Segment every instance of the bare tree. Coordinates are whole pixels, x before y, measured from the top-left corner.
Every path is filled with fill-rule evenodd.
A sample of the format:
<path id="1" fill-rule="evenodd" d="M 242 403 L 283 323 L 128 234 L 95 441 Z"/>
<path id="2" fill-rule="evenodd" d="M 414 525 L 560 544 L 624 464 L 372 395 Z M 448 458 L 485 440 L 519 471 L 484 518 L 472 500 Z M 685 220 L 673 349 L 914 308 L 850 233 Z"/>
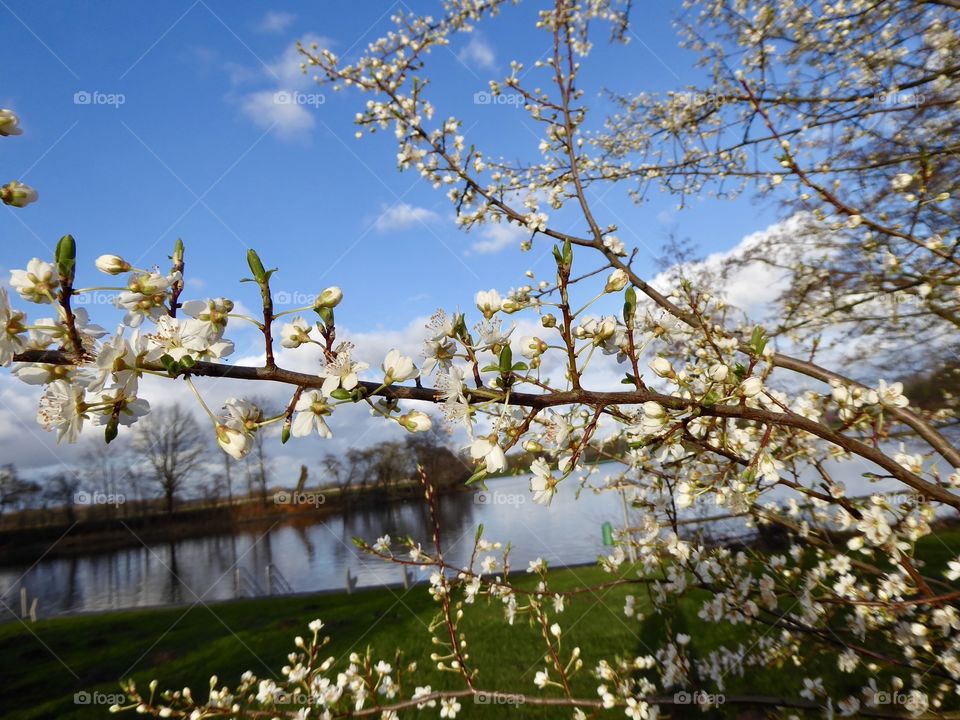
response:
<path id="1" fill-rule="evenodd" d="M 176 493 L 182 488 L 191 475 L 201 465 L 204 448 L 204 435 L 192 414 L 180 404 L 158 408 L 136 425 L 133 446 L 149 467 L 156 482 L 161 486 L 167 512 L 172 513 Z"/>
<path id="2" fill-rule="evenodd" d="M 25 508 L 31 497 L 39 491 L 39 487 L 36 483 L 22 479 L 18 474 L 16 468 L 13 464 L 7 464 L 0 467 L 0 515 L 7 508 L 20 509 Z"/>
<path id="3" fill-rule="evenodd" d="M 75 506 L 81 482 L 81 478 L 77 473 L 61 472 L 46 479 L 43 496 L 51 501 L 57 507 L 62 508 L 67 522 L 72 523 L 76 520 Z"/>

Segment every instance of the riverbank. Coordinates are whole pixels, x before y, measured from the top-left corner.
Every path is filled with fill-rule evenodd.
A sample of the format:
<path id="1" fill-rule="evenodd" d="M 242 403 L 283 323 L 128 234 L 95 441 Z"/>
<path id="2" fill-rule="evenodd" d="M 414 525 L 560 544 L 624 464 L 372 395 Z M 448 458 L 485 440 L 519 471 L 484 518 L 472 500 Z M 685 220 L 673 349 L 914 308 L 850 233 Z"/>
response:
<path id="1" fill-rule="evenodd" d="M 404 661 L 419 660 L 416 683 L 438 689 L 461 688 L 458 676 L 436 671 L 427 659 L 434 650 L 427 628 L 438 608 L 422 584 L 406 590 L 395 587 L 357 592 L 302 595 L 170 608 L 82 615 L 46 620 L 27 625 L 15 621 L 0 625 L 0 664 L 4 669 L 4 682 L 0 684 L 0 704 L 7 719 L 75 718 L 79 720 L 108 717 L 106 699 L 119 693 L 119 679 L 132 676 L 142 688 L 155 678 L 166 688 L 189 686 L 204 693 L 210 673 L 217 673 L 221 683 L 234 684 L 245 669 L 263 678 L 274 677 L 293 647 L 293 636 L 305 633 L 308 621 L 321 618 L 332 641 L 327 653 L 338 658 L 370 646 L 375 657 L 398 665 L 393 651 L 402 646 L 408 653 Z M 641 586 L 621 585 L 570 597 L 562 614 L 553 616 L 564 627 L 563 646 L 567 651 L 578 646 L 589 664 L 599 657 L 646 655 L 669 632 L 690 635 L 689 656 L 702 659 L 723 640 L 751 643 L 768 631 L 764 626 L 715 626 L 696 617 L 702 594 L 684 599 L 667 617 L 653 614 Z M 533 683 L 535 673 L 543 668 L 541 629 L 521 619 L 511 628 L 504 619 L 502 604 L 480 601 L 467 612 L 463 627 L 474 666 L 481 668 L 478 685 L 508 693 L 542 694 Z M 769 671 L 727 675 L 727 694 L 776 695 L 795 691 L 795 671 Z M 935 576 L 960 552 L 960 531 L 954 526 L 922 540 L 917 551 L 926 575 Z M 558 591 L 608 582 L 616 578 L 593 566 L 551 571 L 549 587 Z M 556 711 L 528 706 L 505 708 L 464 701 L 460 718 L 542 717 L 557 717 Z M 853 690 L 866 680 L 857 674 L 838 676 L 834 660 L 825 654 L 822 661 L 803 667 L 804 677 L 820 676 Z M 575 694 L 594 698 L 597 682 L 586 669 L 572 680 Z M 622 613 L 627 594 L 636 596 L 636 614 L 629 618 Z M 533 588 L 534 578 L 524 575 L 517 584 Z M 694 717 L 710 717 L 693 708 Z"/>
<path id="2" fill-rule="evenodd" d="M 331 515 L 369 507 L 422 499 L 422 491 L 417 480 L 392 483 L 389 487 L 361 486 L 344 490 L 337 487 L 306 488 L 299 492 L 280 488 L 271 489 L 265 497 L 247 497 L 214 503 L 190 502 L 181 504 L 171 514 L 152 506 L 147 512 L 133 513 L 123 506 L 108 508 L 83 508 L 89 512 L 55 522 L 14 525 L 14 521 L 7 517 L 8 526 L 0 529 L 0 566 L 30 563 L 42 558 L 54 558 L 105 552 L 147 544 L 228 533 L 247 528 L 266 528 L 279 522 L 307 526 Z M 459 483 L 438 488 L 440 495 L 475 491 Z"/>

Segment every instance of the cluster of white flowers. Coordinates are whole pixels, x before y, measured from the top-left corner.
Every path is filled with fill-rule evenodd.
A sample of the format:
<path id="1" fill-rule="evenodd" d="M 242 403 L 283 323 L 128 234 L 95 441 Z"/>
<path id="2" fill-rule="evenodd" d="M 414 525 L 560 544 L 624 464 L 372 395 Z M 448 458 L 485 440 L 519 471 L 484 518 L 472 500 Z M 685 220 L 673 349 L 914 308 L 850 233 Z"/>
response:
<path id="1" fill-rule="evenodd" d="M 905 289 L 942 322 L 956 312 L 956 252 L 947 154 L 922 146 L 937 157 L 920 169 L 912 155 L 886 160 L 901 141 L 873 145 L 869 135 L 842 133 L 840 143 L 863 153 L 859 163 L 831 150 L 817 123 L 832 123 L 833 104 L 862 106 L 861 95 L 787 73 L 785 102 L 749 83 L 779 51 L 767 38 L 793 42 L 792 54 L 832 77 L 839 61 L 816 54 L 817 48 L 833 47 L 859 77 L 876 76 L 873 61 L 898 72 L 934 67 L 946 73 L 960 43 L 939 8 L 915 11 L 938 21 L 914 37 L 919 61 L 902 62 L 900 50 L 864 55 L 850 43 L 899 43 L 886 27 L 894 12 L 839 3 L 762 2 L 748 14 L 738 0 L 709 0 L 698 17 L 708 29 L 726 22 L 729 40 L 743 48 L 739 75 L 730 75 L 720 48 L 712 110 L 680 96 L 627 98 L 602 133 L 586 136 L 578 73 L 596 20 L 610 21 L 622 36 L 626 20 L 612 0 L 561 2 L 537 14 L 555 55 L 533 65 L 555 89 L 544 91 L 517 61 L 490 92 L 515 91 L 542 135 L 536 163 L 514 166 L 469 144 L 461 120 L 437 115 L 422 74 L 428 53 L 500 8 L 502 1 L 449 0 L 440 19 L 398 13 L 393 30 L 348 64 L 329 51 L 303 47 L 304 65 L 336 88 L 357 88 L 368 100 L 356 117 L 360 135 L 393 128 L 399 165 L 447 192 L 463 229 L 504 222 L 524 231 L 521 250 L 551 242 L 557 281 L 478 291 L 468 312 L 438 310 L 428 324 L 421 361 L 394 349 L 369 361 L 348 341 L 338 341 L 334 314 L 344 295 L 338 287 L 325 288 L 310 306 L 274 314 L 268 273 L 252 250 L 247 261 L 263 299 L 263 320 L 239 315 L 228 298 L 183 302 L 183 249 L 178 245 L 170 271 L 135 268 L 115 254 L 98 258 L 98 270 L 127 280 L 113 289 L 124 323 L 111 337 L 70 300 L 91 290 L 74 288 L 75 247 L 64 239 L 52 263 L 36 258 L 10 278 L 22 301 L 55 308 L 52 319 L 31 320 L 0 290 L 0 361 L 26 382 L 44 386 L 38 419 L 62 439 L 76 440 L 87 420 L 105 424 L 108 439 L 149 409 L 137 393 L 144 374 L 186 379 L 207 413 L 220 448 L 242 458 L 266 424 L 283 423 L 283 437 L 331 436 L 330 418 L 340 404 L 364 402 L 372 413 L 415 433 L 432 428 L 432 414 L 400 405 L 411 400 L 436 403 L 450 430 L 466 436 L 463 458 L 474 461 L 473 482 L 522 465 L 534 503 L 548 505 L 562 492 L 619 492 L 630 519 L 599 562 L 613 586 L 642 583 L 648 592 L 626 595 L 624 614 L 642 623 L 641 597 L 662 613 L 689 599 L 700 621 L 737 626 L 732 639 L 701 653 L 696 638 L 667 630 L 649 655 L 595 660 L 596 696 L 581 705 L 638 718 L 657 717 L 653 695 L 699 682 L 718 692 L 747 669 L 804 665 L 821 652 L 835 653 L 840 671 L 883 670 L 919 712 L 953 702 L 960 678 L 960 625 L 951 588 L 917 561 L 919 540 L 931 534 L 940 509 L 960 507 L 960 454 L 937 424 L 956 419 L 956 409 L 928 413 L 910 405 L 901 382 L 860 383 L 814 364 L 830 318 L 853 316 L 871 329 L 883 322 L 861 310 L 892 289 Z M 541 632 L 545 651 L 532 687 L 584 717 L 568 685 L 584 661 L 557 620 L 573 593 L 552 588 L 547 563 L 538 558 L 527 566 L 533 588 L 512 583 L 509 550 L 478 536 L 469 564 L 451 567 L 443 557 L 432 486 L 422 477 L 433 516 L 434 551 L 408 538 L 382 537 L 364 549 L 387 561 L 422 567 L 439 617 L 431 626 L 434 668 L 462 676 L 467 691 L 444 692 L 400 682 L 400 664 L 354 653 L 334 677 L 330 660 L 317 665 L 320 623 L 312 624 L 313 641 L 300 639 L 280 682 L 245 676 L 234 692 L 211 682 L 210 705 L 198 707 L 187 692 L 135 701 L 143 714 L 202 716 L 205 711 L 250 702 L 258 715 L 281 713 L 281 699 L 302 691 L 313 717 L 333 717 L 376 707 L 386 719 L 411 706 L 456 718 L 478 678 L 462 621 L 466 607 L 485 601 L 502 608 L 508 626 L 523 617 Z M 817 222 L 848 244 L 800 260 L 775 253 L 761 260 L 796 267 L 782 322 L 775 331 L 747 324 L 718 288 L 686 278 L 686 267 L 652 287 L 636 274 L 616 225 L 601 225 L 591 209 L 591 184 L 609 181 L 658 182 L 680 193 L 698 192 L 716 178 L 736 184 L 756 177 L 766 191 L 803 184 Z M 209 410 L 193 380 L 209 375 L 283 382 L 295 388 L 286 409 L 273 418 L 242 397 L 228 400 L 218 415 Z M 716 544 L 688 531 L 687 520 L 712 509 L 770 540 L 770 553 Z M 847 715 L 878 704 L 876 682 L 834 702 L 829 678 L 794 676 L 795 697 Z M 833 469 L 853 457 L 871 465 L 864 481 L 893 480 L 910 493 L 900 504 L 880 492 L 854 498 Z M 234 346 L 225 335 L 235 321 L 250 323 L 264 335 L 264 367 L 242 368 L 226 364 Z M 830 157 L 874 167 L 862 193 L 820 183 Z M 314 374 L 294 373 L 276 364 L 273 329 L 283 349 L 319 355 Z M 570 199 L 581 210 L 589 234 L 577 238 L 555 224 Z M 711 120 L 728 110 L 751 131 L 733 147 L 710 153 L 694 148 L 725 147 L 731 123 Z M 751 152 L 774 146 L 777 172 L 756 172 Z M 25 204 L 30 191 L 15 184 L 0 189 L 4 202 Z M 921 124 L 923 137 L 947 136 L 957 123 Z M 0 110 L 0 135 L 17 134 L 17 117 Z M 801 359 L 778 352 L 805 339 L 816 333 Z M 776 127 L 795 123 L 799 107 L 807 113 L 787 140 Z M 588 253 L 604 263 L 586 273 L 579 256 Z M 889 197 L 893 222 L 869 198 Z M 960 577 L 960 558 L 941 575 L 950 583 Z M 862 274 L 872 286 L 866 300 L 854 285 Z M 946 94 L 947 76 L 921 84 Z M 601 459 L 617 464 L 597 483 Z M 928 239 L 908 234 L 907 225 L 931 231 Z M 600 390 L 593 385 L 612 376 L 617 386 Z M 536 318 L 539 325 L 512 320 L 516 313 Z M 889 445 L 896 436 L 907 437 L 899 451 Z M 947 97 L 935 107 L 959 107 Z"/>

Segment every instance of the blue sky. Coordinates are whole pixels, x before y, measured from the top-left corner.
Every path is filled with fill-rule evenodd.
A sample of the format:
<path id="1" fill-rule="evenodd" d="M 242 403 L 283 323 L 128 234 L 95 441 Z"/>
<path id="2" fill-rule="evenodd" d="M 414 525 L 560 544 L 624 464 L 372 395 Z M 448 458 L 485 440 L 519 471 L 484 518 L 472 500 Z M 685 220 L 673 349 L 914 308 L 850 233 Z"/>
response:
<path id="1" fill-rule="evenodd" d="M 548 245 L 540 244 L 524 255 L 515 242 L 485 253 L 473 246 L 489 238 L 457 231 L 447 199 L 414 176 L 397 172 L 392 132 L 357 141 L 352 119 L 365 98 L 318 87 L 299 74 L 294 40 L 317 40 L 348 60 L 390 27 L 389 13 L 403 8 L 436 13 L 436 3 L 338 2 L 239 3 L 222 0 L 69 2 L 40 0 L 27 4 L 0 0 L 0 44 L 6 57 L 0 104 L 20 114 L 25 135 L 0 141 L 0 175 L 38 187 L 41 201 L 23 210 L 0 208 L 0 270 L 24 266 L 32 256 L 48 257 L 58 237 L 69 231 L 79 242 L 80 285 L 103 283 L 91 265 L 97 254 L 115 252 L 140 265 L 163 264 L 177 236 L 187 243 L 188 298 L 227 295 L 255 305 L 251 287 L 236 284 L 246 274 L 245 249 L 257 247 L 267 265 L 281 267 L 273 286 L 293 299 L 336 283 L 346 292 L 337 321 L 355 331 L 395 331 L 440 307 L 470 306 L 476 289 L 520 285 L 528 268 L 547 278 L 552 274 Z M 430 56 L 437 117 L 462 117 L 465 137 L 487 153 L 512 158 L 535 158 L 540 129 L 522 110 L 510 105 L 478 105 L 473 95 L 508 73 L 511 58 L 530 65 L 548 48 L 549 36 L 532 28 L 536 5 L 516 7 Z M 696 201 L 682 213 L 671 212 L 676 200 L 656 192 L 645 206 L 632 205 L 622 188 L 594 198 L 601 224 L 618 223 L 622 240 L 641 247 L 637 267 L 649 275 L 669 230 L 692 239 L 704 253 L 726 249 L 777 219 L 773 210 L 742 201 Z M 582 76 L 598 124 L 606 104 L 597 92 L 604 86 L 627 92 L 680 90 L 699 79 L 690 54 L 679 50 L 671 19 L 681 3 L 667 1 L 637 5 L 630 45 L 609 47 L 600 38 Z M 297 93 L 298 103 L 274 103 L 277 91 Z M 95 315 L 110 328 L 120 316 L 108 310 Z"/>
<path id="2" fill-rule="evenodd" d="M 524 257 L 513 244 L 499 253 L 478 254 L 469 247 L 482 238 L 465 236 L 450 223 L 451 208 L 442 194 L 395 168 L 392 135 L 355 140 L 352 118 L 362 99 L 355 93 L 334 94 L 300 76 L 292 46 L 297 38 L 317 38 L 348 58 L 389 27 L 389 10 L 404 7 L 399 3 L 288 3 L 271 6 L 226 2 L 54 2 L 1 6 L 0 43 L 15 61 L 0 87 L 0 104 L 21 114 L 25 135 L 5 141 L 0 149 L 3 174 L 38 187 L 42 202 L 24 211 L 0 213 L 3 268 L 22 266 L 32 254 L 46 255 L 61 233 L 74 233 L 87 259 L 110 250 L 147 263 L 162 262 L 176 236 L 187 242 L 190 273 L 210 293 L 232 293 L 244 272 L 245 247 L 258 247 L 267 262 L 281 267 L 276 287 L 289 292 L 315 292 L 326 284 L 341 284 L 348 295 L 340 320 L 358 328 L 378 323 L 390 326 L 444 304 L 469 302 L 465 288 L 513 286 L 530 264 L 546 269 L 543 247 Z M 473 92 L 485 91 L 487 79 L 504 77 L 513 56 L 530 64 L 547 46 L 545 33 L 529 30 L 533 7 L 520 6 L 433 55 L 436 80 L 433 96 L 440 117 L 452 113 L 464 119 L 467 137 L 481 148 L 510 157 L 531 157 L 539 138 L 537 125 L 513 106 L 474 105 Z M 669 21 L 679 3 L 644 3 L 630 46 L 609 48 L 600 43 L 585 72 L 584 84 L 592 90 L 603 85 L 631 91 L 677 89 L 696 79 L 689 54 L 679 51 Z M 670 214 L 673 201 L 665 195 L 637 208 L 616 188 L 603 198 L 599 213 L 622 225 L 622 239 L 642 240 L 641 267 L 648 266 L 670 228 L 695 239 L 705 251 L 729 247 L 768 220 L 747 204 L 703 203 L 689 212 Z M 276 90 L 297 90 L 310 105 L 268 107 Z M 75 103 L 75 93 L 88 93 L 96 103 L 122 93 L 123 105 Z M 429 269 L 431 288 L 419 287 L 423 269 Z M 403 302 L 381 303 L 384 292 Z M 411 8 L 429 10 L 434 3 L 420 2 Z"/>

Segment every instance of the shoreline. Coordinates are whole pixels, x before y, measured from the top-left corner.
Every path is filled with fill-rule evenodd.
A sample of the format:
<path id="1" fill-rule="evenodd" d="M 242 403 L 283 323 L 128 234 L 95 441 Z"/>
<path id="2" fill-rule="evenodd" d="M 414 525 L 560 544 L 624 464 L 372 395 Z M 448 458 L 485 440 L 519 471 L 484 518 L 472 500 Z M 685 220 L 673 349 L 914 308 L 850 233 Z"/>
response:
<path id="1" fill-rule="evenodd" d="M 265 501 L 262 497 L 238 499 L 231 504 L 196 506 L 183 505 L 171 514 L 154 512 L 137 515 L 87 518 L 72 522 L 0 529 L 0 567 L 13 567 L 49 558 L 58 559 L 108 553 L 149 543 L 158 544 L 190 538 L 211 537 L 279 523 L 310 526 L 329 517 L 367 509 L 378 505 L 410 502 L 422 498 L 422 491 L 416 481 L 390 487 L 351 491 L 342 497 L 339 488 L 309 488 L 298 492 L 277 488 L 270 490 Z M 474 492 L 475 488 L 456 483 L 438 488 L 437 493 L 442 496 Z M 295 494 L 312 498 L 310 502 L 277 502 L 276 497 L 284 494 L 289 498 Z M 315 502 L 316 497 L 324 498 L 322 502 Z"/>

